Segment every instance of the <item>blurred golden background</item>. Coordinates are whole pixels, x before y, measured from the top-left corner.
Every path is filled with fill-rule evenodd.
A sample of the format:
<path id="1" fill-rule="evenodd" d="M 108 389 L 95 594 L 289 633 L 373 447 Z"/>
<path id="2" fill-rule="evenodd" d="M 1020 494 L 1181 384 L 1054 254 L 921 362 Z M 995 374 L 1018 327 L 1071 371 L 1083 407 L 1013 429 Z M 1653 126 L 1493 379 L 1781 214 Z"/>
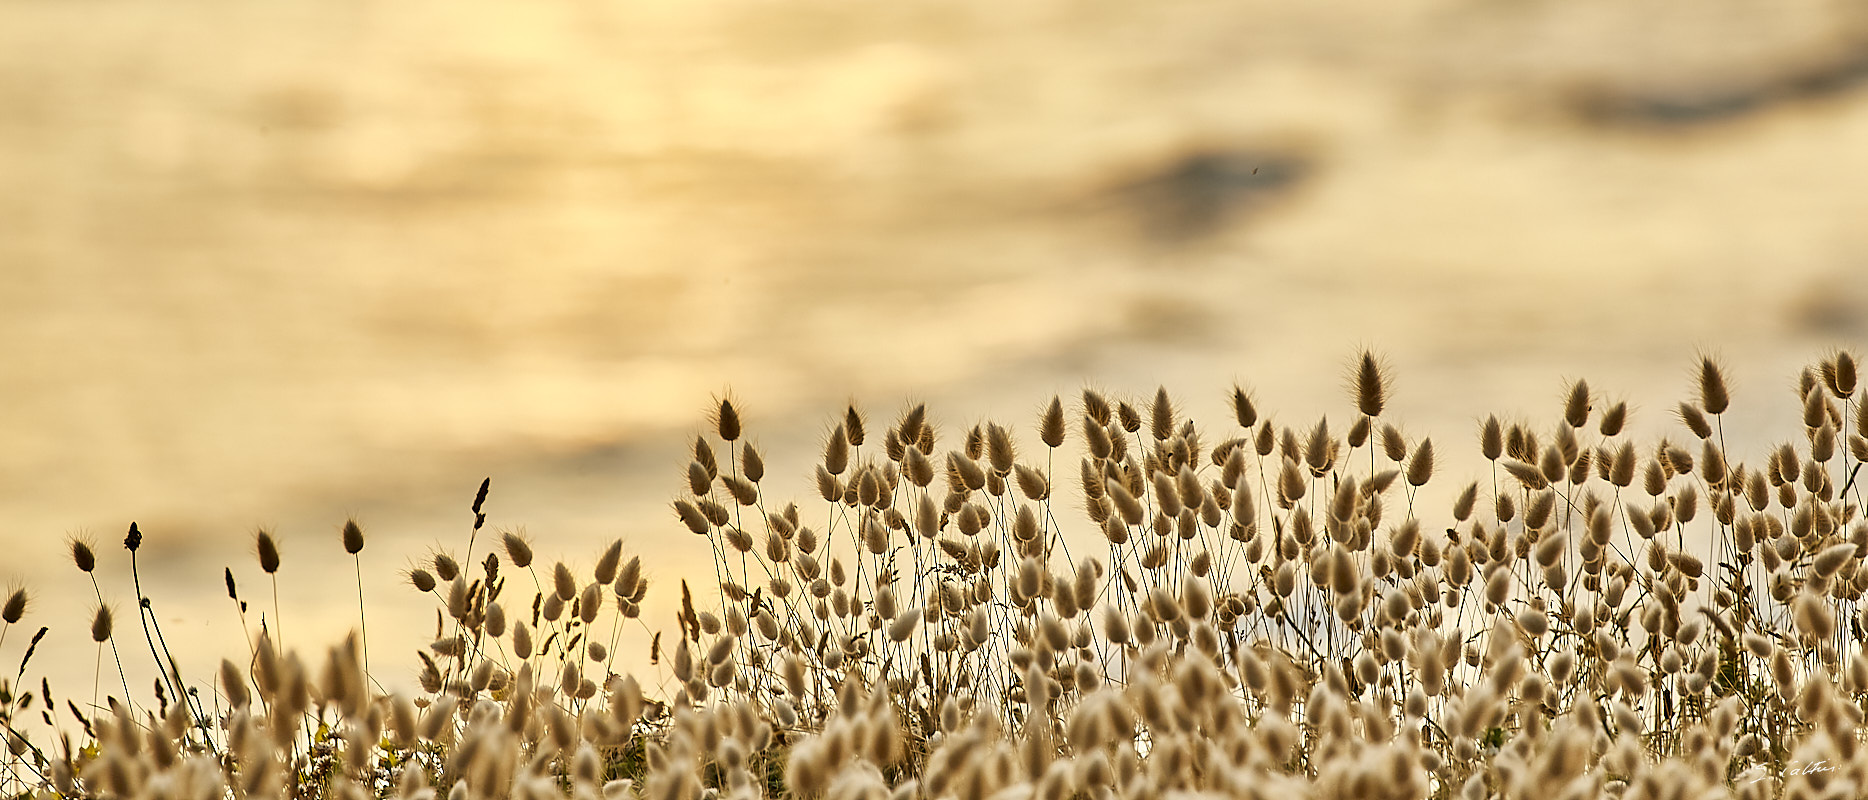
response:
<path id="1" fill-rule="evenodd" d="M 1349 413 L 1342 373 L 1358 346 L 1375 347 L 1397 368 L 1396 415 L 1461 450 L 1485 412 L 1549 419 L 1569 378 L 1582 377 L 1658 431 L 1689 386 L 1695 353 L 1718 353 L 1736 384 L 1735 450 L 1793 436 L 1795 372 L 1827 349 L 1868 340 L 1868 17 L 1851 1 L 1459 0 L 1336 3 L 1070 0 L 914 2 L 577 0 L 467 5 L 426 0 L 182 0 L 153 4 L 0 0 L 0 538 L 0 579 L 32 587 L 48 665 L 89 672 L 88 591 L 65 557 L 65 536 L 95 536 L 122 636 L 135 602 L 118 542 L 132 519 L 147 533 L 145 589 L 196 677 L 242 637 L 219 575 L 232 565 L 257 618 L 267 591 L 249 550 L 256 525 L 282 537 L 281 603 L 289 644 L 323 647 L 354 622 L 354 588 L 336 530 L 353 513 L 371 535 L 364 566 L 378 676 L 407 685 L 433 606 L 394 574 L 430 546 L 465 551 L 473 489 L 490 475 L 489 528 L 526 526 L 542 557 L 587 564 L 617 535 L 651 565 L 650 626 L 664 626 L 679 578 L 704 575 L 709 551 L 671 516 L 689 441 L 719 396 L 736 397 L 778 483 L 811 500 L 805 481 L 828 419 L 853 400 L 881 424 L 921 400 L 950 434 L 987 417 L 1028 426 L 1042 403 L 1088 386 L 1140 395 L 1163 383 L 1211 428 L 1225 423 L 1224 392 L 1237 379 L 1292 424 Z"/>

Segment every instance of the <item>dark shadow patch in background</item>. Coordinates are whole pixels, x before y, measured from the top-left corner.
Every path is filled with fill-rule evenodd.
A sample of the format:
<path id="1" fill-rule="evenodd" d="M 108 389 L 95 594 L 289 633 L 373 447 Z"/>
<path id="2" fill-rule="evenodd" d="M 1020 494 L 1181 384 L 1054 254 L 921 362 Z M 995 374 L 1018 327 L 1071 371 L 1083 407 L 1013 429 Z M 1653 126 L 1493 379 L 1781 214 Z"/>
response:
<path id="1" fill-rule="evenodd" d="M 1868 87 L 1868 42 L 1858 42 L 1826 56 L 1783 68 L 1772 74 L 1752 75 L 1722 82 L 1709 81 L 1696 87 L 1660 88 L 1592 86 L 1577 90 L 1570 101 L 1574 113 L 1589 125 L 1613 128 L 1674 130 L 1726 123 L 1786 106 L 1831 100 Z"/>
<path id="2" fill-rule="evenodd" d="M 1868 276 L 1868 270 L 1851 266 L 1812 278 L 1793 299 L 1788 310 L 1790 321 L 1794 329 L 1806 335 L 1831 339 L 1842 339 L 1868 336 L 1868 281 L 1860 276 Z"/>
<path id="3" fill-rule="evenodd" d="M 1157 245 L 1193 244 L 1228 228 L 1240 218 L 1287 197 L 1313 174 L 1314 168 L 1310 158 L 1297 152 L 1277 149 L 1196 147 L 1172 153 L 1167 158 L 1122 173 L 1098 194 L 1096 205 L 1134 219 L 1142 238 Z"/>

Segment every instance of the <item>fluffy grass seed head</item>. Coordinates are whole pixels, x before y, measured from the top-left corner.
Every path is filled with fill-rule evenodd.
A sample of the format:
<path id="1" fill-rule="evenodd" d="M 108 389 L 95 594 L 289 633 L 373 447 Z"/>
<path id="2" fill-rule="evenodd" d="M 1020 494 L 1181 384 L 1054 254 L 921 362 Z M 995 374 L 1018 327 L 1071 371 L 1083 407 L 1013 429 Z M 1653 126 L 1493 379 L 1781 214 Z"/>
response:
<path id="1" fill-rule="evenodd" d="M 1678 406 L 1680 420 L 1701 440 L 1709 439 L 1713 432 L 1711 426 L 1698 407 L 1683 401 Z"/>
<path id="2" fill-rule="evenodd" d="M 1230 400 L 1235 415 L 1235 419 L 1241 428 L 1249 430 L 1258 422 L 1258 413 L 1250 394 L 1243 388 L 1235 384 L 1232 389 Z"/>
<path id="3" fill-rule="evenodd" d="M 623 542 L 619 539 L 612 542 L 600 557 L 594 571 L 594 575 L 598 584 L 609 586 L 616 576 L 622 552 Z"/>
<path id="4" fill-rule="evenodd" d="M 1351 386 L 1361 413 L 1369 417 L 1379 417 L 1385 407 L 1388 397 L 1390 377 L 1386 368 L 1372 351 L 1364 349 L 1357 358 L 1351 381 Z"/>
<path id="5" fill-rule="evenodd" d="M 17 623 L 23 616 L 28 607 L 30 599 L 27 590 L 23 588 L 17 588 L 9 596 L 4 606 L 0 606 L 0 619 L 9 624 Z"/>
<path id="6" fill-rule="evenodd" d="M 574 575 L 567 565 L 560 561 L 555 564 L 553 570 L 553 588 L 558 599 L 567 602 L 577 595 L 578 591 Z"/>
<path id="7" fill-rule="evenodd" d="M 1431 439 L 1424 439 L 1416 448 L 1407 466 L 1406 478 L 1410 486 L 1418 487 L 1422 486 L 1430 480 L 1434 469 L 1434 457 Z"/>
<path id="8" fill-rule="evenodd" d="M 1496 416 L 1488 415 L 1481 427 L 1481 451 L 1485 458 L 1492 461 L 1497 461 L 1503 453 L 1504 443 L 1502 425 Z"/>
<path id="9" fill-rule="evenodd" d="M 96 558 L 93 544 L 84 536 L 73 536 L 68 543 L 69 550 L 74 563 L 82 572 L 89 573 L 94 572 L 96 565 Z"/>
<path id="10" fill-rule="evenodd" d="M 237 666 L 230 659 L 222 659 L 220 666 L 220 678 L 224 693 L 231 707 L 238 708 L 246 706 L 249 701 L 249 696 L 244 679 L 241 675 Z"/>
<path id="11" fill-rule="evenodd" d="M 529 568 L 533 561 L 533 552 L 530 544 L 520 532 L 506 531 L 501 534 L 502 543 L 511 561 L 515 567 L 522 569 Z"/>
<path id="12" fill-rule="evenodd" d="M 860 447 L 866 440 L 866 425 L 865 418 L 856 406 L 852 403 L 846 409 L 844 424 L 848 442 L 851 446 Z"/>
<path id="13" fill-rule="evenodd" d="M 1619 436 L 1626 424 L 1628 412 L 1626 402 L 1616 402 L 1604 411 L 1599 426 L 1599 430 L 1603 436 L 1610 437 Z"/>
<path id="14" fill-rule="evenodd" d="M 432 555 L 431 560 L 436 575 L 443 581 L 452 581 L 460 575 L 460 567 L 458 562 L 450 555 L 444 552 L 437 551 Z"/>
<path id="15" fill-rule="evenodd" d="M 1060 446 L 1064 440 L 1066 431 L 1065 417 L 1060 397 L 1054 395 L 1040 416 L 1040 438 L 1048 447 L 1055 448 Z"/>
<path id="16" fill-rule="evenodd" d="M 740 416 L 729 399 L 721 399 L 715 420 L 716 431 L 722 440 L 732 442 L 738 440 L 742 433 Z"/>
<path id="17" fill-rule="evenodd" d="M 851 445 L 848 432 L 844 425 L 839 424 L 832 431 L 824 449 L 824 462 L 822 466 L 823 472 L 830 476 L 840 475 L 848 468 Z"/>
<path id="18" fill-rule="evenodd" d="M 1711 355 L 1701 355 L 1698 372 L 1698 385 L 1702 408 L 1708 413 L 1715 415 L 1721 414 L 1729 407 L 1730 399 L 1726 381 L 1721 367 Z"/>
<path id="19" fill-rule="evenodd" d="M 270 574 L 276 574 L 280 566 L 280 554 L 277 542 L 273 534 L 263 528 L 256 531 L 255 538 L 255 550 L 263 572 Z"/>
<path id="20" fill-rule="evenodd" d="M 106 641 L 111 637 L 113 626 L 113 613 L 108 606 L 100 604 L 94 611 L 92 624 L 90 630 L 93 641 L 100 644 Z"/>
<path id="21" fill-rule="evenodd" d="M 1579 379 L 1572 384 L 1566 398 L 1564 416 L 1567 424 L 1572 428 L 1580 428 L 1586 424 L 1592 408 L 1589 388 L 1586 381 Z"/>
<path id="22" fill-rule="evenodd" d="M 757 483 L 764 477 L 766 469 L 763 457 L 758 450 L 752 443 L 748 442 L 741 450 L 742 472 L 747 480 Z"/>
<path id="23" fill-rule="evenodd" d="M 1832 394 L 1845 400 L 1851 398 L 1855 391 L 1858 378 L 1858 364 L 1853 354 L 1845 350 L 1839 350 L 1821 364 L 1821 372 L 1824 383 Z"/>
<path id="24" fill-rule="evenodd" d="M 344 548 L 348 554 L 357 555 L 364 547 L 365 541 L 363 531 L 354 518 L 346 521 L 341 532 L 341 537 Z"/>

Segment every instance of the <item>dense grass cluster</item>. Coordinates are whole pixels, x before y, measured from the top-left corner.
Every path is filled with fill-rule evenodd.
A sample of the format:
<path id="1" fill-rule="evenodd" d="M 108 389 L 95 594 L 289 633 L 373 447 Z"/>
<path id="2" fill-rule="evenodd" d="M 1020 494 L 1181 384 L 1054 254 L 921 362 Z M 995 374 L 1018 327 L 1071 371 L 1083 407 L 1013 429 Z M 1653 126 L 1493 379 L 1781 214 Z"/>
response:
<path id="1" fill-rule="evenodd" d="M 674 679 L 672 696 L 654 697 L 610 668 L 622 626 L 638 626 L 647 585 L 641 562 L 612 543 L 588 574 L 538 563 L 518 534 L 482 535 L 483 484 L 464 561 L 438 554 L 407 577 L 439 605 L 435 641 L 421 643 L 418 696 L 381 692 L 354 637 L 308 665 L 264 630 L 207 685 L 190 687 L 172 666 L 151 697 L 81 705 L 14 678 L 4 692 L 7 792 L 96 797 L 546 797 L 704 800 L 826 796 L 838 800 L 1260 798 L 1854 798 L 1868 791 L 1868 755 L 1859 731 L 1868 700 L 1868 638 L 1863 635 L 1868 525 L 1861 517 L 1868 420 L 1853 356 L 1839 352 L 1803 372 L 1795 398 L 1806 436 L 1746 461 L 1725 450 L 1726 378 L 1712 359 L 1699 363 L 1697 397 L 1678 406 L 1679 434 L 1660 441 L 1630 442 L 1626 404 L 1604 404 L 1578 380 L 1547 427 L 1484 420 L 1476 440 L 1490 475 L 1434 494 L 1435 444 L 1407 436 L 1388 416 L 1389 376 L 1367 353 L 1352 370 L 1353 422 L 1278 426 L 1236 387 L 1222 430 L 1183 417 L 1166 391 L 1133 403 L 1086 390 L 1072 412 L 1054 398 L 1038 413 L 1035 441 L 988 422 L 944 440 L 922 406 L 877 430 L 853 407 L 834 424 L 815 472 L 820 511 L 764 496 L 765 462 L 727 401 L 695 444 L 674 517 L 712 549 L 718 584 L 695 598 L 684 582 L 675 633 L 653 644 Z M 102 605 L 92 628 L 100 651 L 117 643 Z M 9 630 L 27 611 L 22 589 L 3 608 Z M 261 533 L 261 568 L 277 572 L 277 548 Z M 85 732 L 49 742 L 63 713 Z M 73 560 L 88 573 L 97 556 L 76 542 Z M 349 525 L 343 545 L 355 556 L 363 533 Z M 1451 508 L 1426 509 L 1423 497 L 1452 497 Z M 145 640 L 162 663 L 159 628 Z"/>

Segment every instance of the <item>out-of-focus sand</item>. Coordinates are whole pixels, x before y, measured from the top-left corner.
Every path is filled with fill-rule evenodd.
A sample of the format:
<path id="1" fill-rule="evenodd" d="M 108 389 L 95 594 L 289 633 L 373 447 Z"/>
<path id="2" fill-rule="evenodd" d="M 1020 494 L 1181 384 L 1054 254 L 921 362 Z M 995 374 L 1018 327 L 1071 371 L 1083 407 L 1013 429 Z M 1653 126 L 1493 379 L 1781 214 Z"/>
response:
<path id="1" fill-rule="evenodd" d="M 123 3 L 0 0 L 0 537 L 0 580 L 27 582 L 40 597 L 29 623 L 56 626 L 39 658 L 70 675 L 89 672 L 88 589 L 64 561 L 62 537 L 89 531 L 105 544 L 105 591 L 124 617 L 135 605 L 116 543 L 133 518 L 148 532 L 146 586 L 193 675 L 241 638 L 218 574 L 232 564 L 256 611 L 271 604 L 249 552 L 254 525 L 277 529 L 288 551 L 280 588 L 288 638 L 307 646 L 339 636 L 354 596 L 335 530 L 353 512 L 372 534 L 364 565 L 375 660 L 402 668 L 433 611 L 393 573 L 428 546 L 464 550 L 473 487 L 491 474 L 490 526 L 527 525 L 545 557 L 587 563 L 615 535 L 654 561 L 650 614 L 661 627 L 679 577 L 703 575 L 707 550 L 666 512 L 700 416 L 723 391 L 738 398 L 782 486 L 799 490 L 826 419 L 854 397 L 880 425 L 911 399 L 928 400 L 949 433 L 986 416 L 1027 424 L 1042 401 L 1090 385 L 1139 394 L 1165 383 L 1212 427 L 1226 421 L 1221 393 L 1237 378 L 1282 420 L 1349 419 L 1341 372 L 1356 346 L 1378 347 L 1399 371 L 1395 412 L 1412 432 L 1463 445 L 1486 410 L 1549 420 L 1568 377 L 1634 401 L 1652 431 L 1689 386 L 1688 362 L 1700 348 L 1722 354 L 1739 386 L 1730 435 L 1751 445 L 1792 436 L 1787 387 L 1804 361 L 1868 337 L 1868 119 L 1868 28 L 1840 2 L 1117 3 L 568 2 L 488 8 L 419 0 Z"/>

